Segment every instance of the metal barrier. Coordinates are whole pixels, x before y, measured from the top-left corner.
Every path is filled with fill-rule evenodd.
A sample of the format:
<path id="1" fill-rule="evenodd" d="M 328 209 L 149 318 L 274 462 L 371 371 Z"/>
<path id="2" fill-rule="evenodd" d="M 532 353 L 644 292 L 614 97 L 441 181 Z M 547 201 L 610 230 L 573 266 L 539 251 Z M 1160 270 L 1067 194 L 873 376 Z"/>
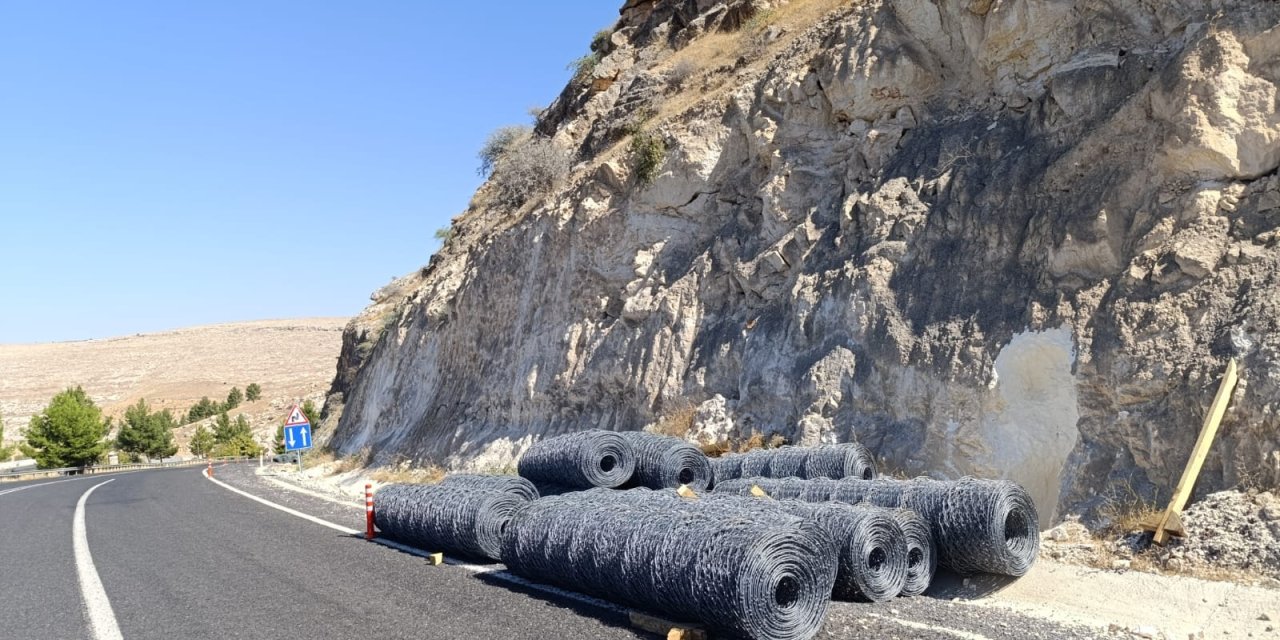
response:
<path id="1" fill-rule="evenodd" d="M 202 459 L 180 461 L 105 465 L 99 465 L 84 467 L 71 467 L 48 469 L 29 469 L 4 473 L 0 473 L 0 482 L 24 479 L 32 479 L 76 475 L 91 475 L 149 469 L 176 468 L 203 465 L 215 462 L 233 462 L 251 460 L 248 456 L 235 457 Z"/>

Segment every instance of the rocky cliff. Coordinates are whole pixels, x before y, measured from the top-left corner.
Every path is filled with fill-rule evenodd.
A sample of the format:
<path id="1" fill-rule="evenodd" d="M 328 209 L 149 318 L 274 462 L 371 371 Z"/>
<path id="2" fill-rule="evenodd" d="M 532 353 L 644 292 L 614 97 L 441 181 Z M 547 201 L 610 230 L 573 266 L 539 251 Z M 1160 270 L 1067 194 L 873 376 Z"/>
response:
<path id="1" fill-rule="evenodd" d="M 486 467 L 506 464 L 537 438 L 583 428 L 638 429 L 685 405 L 698 409 L 690 437 L 711 440 L 760 432 L 802 443 L 856 439 L 870 446 L 886 466 L 910 474 L 1008 476 L 1028 485 L 1044 513 L 1090 512 L 1116 496 L 1167 497 L 1184 464 L 1228 357 L 1240 358 L 1243 376 L 1199 485 L 1204 490 L 1239 484 L 1280 485 L 1280 264 L 1280 114 L 1280 4 L 1223 0 L 790 0 L 629 0 L 590 65 L 540 117 L 536 131 L 573 155 L 577 164 L 549 190 L 518 206 L 498 206 L 486 184 L 428 267 L 388 285 L 349 327 L 327 411 L 332 446 L 346 454 L 368 449 L 375 460 Z M 657 149 L 657 163 L 641 167 L 636 137 Z"/>

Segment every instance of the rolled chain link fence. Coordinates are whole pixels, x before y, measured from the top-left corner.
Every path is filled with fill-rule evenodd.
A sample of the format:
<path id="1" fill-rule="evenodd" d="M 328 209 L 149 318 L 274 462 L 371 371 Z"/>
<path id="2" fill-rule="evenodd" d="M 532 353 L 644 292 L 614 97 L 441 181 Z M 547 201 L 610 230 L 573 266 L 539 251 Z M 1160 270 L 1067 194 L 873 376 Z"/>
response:
<path id="1" fill-rule="evenodd" d="M 519 508 L 531 502 L 510 492 L 441 485 L 422 485 L 392 484 L 380 488 L 374 498 L 375 523 L 385 536 L 426 550 L 435 550 L 477 558 L 497 560 L 500 556 L 503 537 L 510 521 Z"/>
<path id="2" fill-rule="evenodd" d="M 674 488 L 684 485 L 698 491 L 705 490 L 712 482 L 712 470 L 709 460 L 699 448 L 677 438 L 650 433 L 634 432 L 618 432 L 634 449 L 636 456 L 635 470 L 629 485 L 646 487 L 651 489 Z"/>
<path id="3" fill-rule="evenodd" d="M 750 478 L 717 483 L 716 492 L 744 495 L 749 494 L 752 486 L 758 486 L 772 497 L 817 502 L 830 500 L 854 504 L 863 502 L 889 508 L 903 507 L 918 513 L 929 525 L 939 564 L 960 573 L 987 573 L 1022 576 L 1031 568 L 1039 552 L 1039 522 L 1036 507 L 1025 489 L 1011 481 L 968 478 L 952 481 L 924 479 L 904 480 L 855 480 Z"/>
<path id="4" fill-rule="evenodd" d="M 440 483 L 443 486 L 462 488 L 501 491 L 514 494 L 526 500 L 537 500 L 540 496 L 538 491 L 532 482 L 518 476 L 502 475 L 460 474 L 452 474 L 445 477 Z"/>
<path id="5" fill-rule="evenodd" d="M 584 489 L 593 487 L 614 488 L 622 485 L 632 478 L 636 463 L 636 455 L 633 447 L 618 433 L 600 430 L 585 430 L 542 440 L 530 447 L 518 461 L 518 475 L 531 481 L 540 488 L 544 485 L 557 485 L 561 487 Z"/>
<path id="6" fill-rule="evenodd" d="M 866 448 L 856 442 L 812 447 L 785 446 L 776 449 L 756 450 L 741 454 L 726 454 L 711 461 L 716 483 L 738 478 L 759 477 L 784 478 L 788 477 L 841 479 L 845 478 L 874 479 L 877 474 L 874 458 Z"/>
<path id="7" fill-rule="evenodd" d="M 810 638 L 818 633 L 837 574 L 837 549 L 829 534 L 814 522 L 761 505 L 753 507 L 712 500 L 687 500 L 669 491 L 656 492 L 645 489 L 615 492 L 597 489 L 542 499 L 525 505 L 512 520 L 502 548 L 502 559 L 513 573 L 638 608 L 703 623 L 720 632 L 749 638 L 785 640 Z"/>
<path id="8" fill-rule="evenodd" d="M 725 501 L 747 513 L 763 510 L 777 510 L 812 521 L 827 532 L 835 542 L 838 549 L 838 572 L 832 595 L 837 599 L 882 602 L 896 597 L 904 590 L 908 577 L 908 562 L 909 550 L 907 538 L 892 510 L 865 505 L 851 505 L 835 502 L 808 503 L 792 500 L 774 500 L 713 493 L 699 498 L 716 503 Z"/>

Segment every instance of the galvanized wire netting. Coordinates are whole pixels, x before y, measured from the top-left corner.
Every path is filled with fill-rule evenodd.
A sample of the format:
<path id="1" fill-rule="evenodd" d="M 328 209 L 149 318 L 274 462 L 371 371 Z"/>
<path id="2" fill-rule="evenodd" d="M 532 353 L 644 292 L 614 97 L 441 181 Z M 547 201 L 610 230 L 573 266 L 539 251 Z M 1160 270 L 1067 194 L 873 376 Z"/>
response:
<path id="1" fill-rule="evenodd" d="M 829 535 L 813 522 L 764 507 L 751 511 L 710 500 L 687 500 L 670 493 L 639 489 L 619 492 L 593 490 L 542 499 L 526 505 L 512 521 L 502 549 L 503 562 L 518 575 L 674 617 L 700 621 L 722 632 L 754 638 L 805 639 L 818 633 L 837 571 L 836 548 Z"/>
<path id="2" fill-rule="evenodd" d="M 511 493 L 526 500 L 537 500 L 540 496 L 538 490 L 532 482 L 519 476 L 503 475 L 459 474 L 450 474 L 440 481 L 440 485 L 462 488 L 479 489 L 501 491 Z"/>
<path id="3" fill-rule="evenodd" d="M 629 485 L 642 486 L 653 489 L 672 488 L 687 485 L 696 490 L 705 490 L 712 482 L 712 469 L 707 457 L 699 448 L 677 438 L 644 432 L 619 432 L 621 436 L 632 446 L 636 454 L 635 470 Z"/>
<path id="4" fill-rule="evenodd" d="M 961 573 L 990 573 L 1017 576 L 1024 575 L 1034 562 L 1039 550 L 1039 521 L 1035 506 L 1026 490 L 1011 481 L 967 478 L 954 481 L 943 481 L 920 478 L 911 480 L 822 480 L 752 478 L 718 483 L 715 491 L 743 495 L 748 494 L 753 486 L 758 486 L 772 497 L 819 501 L 830 500 L 855 504 L 865 502 L 884 507 L 904 507 L 915 511 L 929 523 L 939 564 Z"/>
<path id="5" fill-rule="evenodd" d="M 542 440 L 530 447 L 518 461 L 519 475 L 537 484 L 560 485 L 567 488 L 617 487 L 628 481 L 634 472 L 636 461 L 634 448 L 618 433 L 600 430 L 585 430 Z"/>
<path id="6" fill-rule="evenodd" d="M 926 591 L 932 581 L 937 565 L 937 556 L 934 551 L 930 526 L 923 516 L 910 509 L 899 508 L 892 511 L 905 536 L 908 555 L 905 584 L 900 595 L 907 596 L 920 595 Z"/>
<path id="7" fill-rule="evenodd" d="M 436 550 L 480 558 L 497 559 L 500 555 L 502 540 L 509 522 L 518 509 L 531 502 L 508 492 L 439 485 L 415 485 L 393 484 L 380 488 L 374 498 L 375 523 L 385 536 L 425 549 Z"/>
<path id="8" fill-rule="evenodd" d="M 908 546 L 906 537 L 892 510 L 866 505 L 850 505 L 836 502 L 814 503 L 711 494 L 700 498 L 714 503 L 726 502 L 745 512 L 758 512 L 764 510 L 777 510 L 812 521 L 828 533 L 835 542 L 838 550 L 838 569 L 832 595 L 837 599 L 882 602 L 894 598 L 903 591 L 908 577 Z"/>
<path id="9" fill-rule="evenodd" d="M 712 460 L 716 482 L 739 478 L 754 477 L 847 478 L 873 479 L 876 475 L 874 458 L 866 448 L 856 442 L 812 447 L 797 447 L 789 446 L 765 450 L 754 450 L 741 454 L 727 454 Z"/>
<path id="10" fill-rule="evenodd" d="M 806 459 L 801 477 L 810 478 L 826 477 L 831 478 L 854 478 L 868 480 L 875 478 L 877 473 L 874 457 L 865 447 L 857 443 L 843 443 L 814 447 Z M 775 473 L 772 477 L 779 477 Z"/>

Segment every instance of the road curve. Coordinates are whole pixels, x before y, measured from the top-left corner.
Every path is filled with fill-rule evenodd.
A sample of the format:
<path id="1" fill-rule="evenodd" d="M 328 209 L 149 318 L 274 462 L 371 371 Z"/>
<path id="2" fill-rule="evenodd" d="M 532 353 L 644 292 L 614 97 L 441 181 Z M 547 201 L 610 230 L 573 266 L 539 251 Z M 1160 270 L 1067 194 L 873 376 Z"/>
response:
<path id="1" fill-rule="evenodd" d="M 492 573 L 477 573 L 453 566 L 432 567 L 419 557 L 376 544 L 258 502 L 205 479 L 196 468 L 136 472 L 107 476 L 0 485 L 0 560 L 4 589 L 0 599 L 0 638 L 49 639 L 111 637 L 95 633 L 77 575 L 72 532 L 76 503 L 84 498 L 85 542 L 122 638 L 257 638 L 282 636 L 317 638 L 527 638 L 572 637 L 605 639 L 649 637 L 629 628 L 620 612 L 511 583 Z M 928 597 L 904 599 L 882 605 L 834 603 L 818 640 L 854 638 L 927 638 L 973 640 L 1090 637 L 1097 631 L 1059 625 L 1009 612 Z M 254 475 L 252 465 L 218 466 L 216 476 L 242 491 L 355 531 L 363 528 L 363 508 L 292 492 Z"/>
<path id="2" fill-rule="evenodd" d="M 429 567 L 419 558 L 330 530 L 253 502 L 206 481 L 195 468 L 122 474 L 95 490 L 86 503 L 87 542 L 124 638 L 257 638 L 284 635 L 313 638 L 454 638 L 461 637 L 542 638 L 563 635 L 596 638 L 636 638 L 619 617 L 575 615 L 573 605 L 494 585 L 454 569 Z M 5 594 L 0 600 L 0 636 L 36 639 L 92 638 L 77 580 L 72 549 L 72 520 L 77 499 L 104 478 L 96 475 L 93 482 L 69 482 L 0 496 L 0 567 L 4 567 Z"/>

